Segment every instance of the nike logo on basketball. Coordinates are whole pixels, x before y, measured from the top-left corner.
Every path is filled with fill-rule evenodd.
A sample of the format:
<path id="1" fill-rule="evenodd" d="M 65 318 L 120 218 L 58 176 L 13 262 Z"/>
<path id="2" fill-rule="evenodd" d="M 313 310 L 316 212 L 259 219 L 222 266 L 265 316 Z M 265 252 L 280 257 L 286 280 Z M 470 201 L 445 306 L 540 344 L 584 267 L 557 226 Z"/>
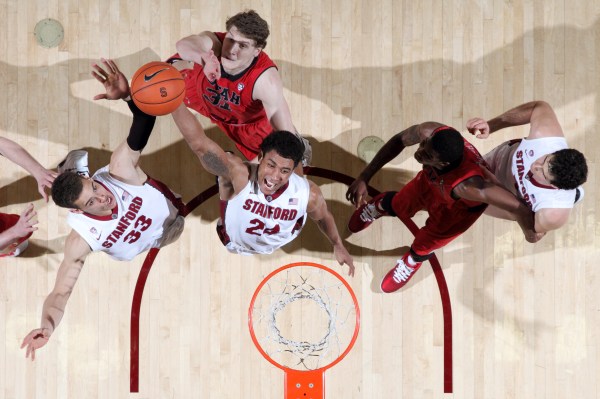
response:
<path id="1" fill-rule="evenodd" d="M 153 78 L 158 74 L 163 71 L 167 70 L 169 68 L 166 68 L 159 70 L 150 75 L 144 75 L 144 81 L 147 82 L 151 80 Z"/>

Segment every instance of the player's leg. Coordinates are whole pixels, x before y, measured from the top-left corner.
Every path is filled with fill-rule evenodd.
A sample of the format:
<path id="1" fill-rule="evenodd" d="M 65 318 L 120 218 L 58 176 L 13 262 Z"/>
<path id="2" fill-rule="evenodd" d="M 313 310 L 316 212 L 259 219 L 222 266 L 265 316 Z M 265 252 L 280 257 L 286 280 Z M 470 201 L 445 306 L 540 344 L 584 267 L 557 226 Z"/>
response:
<path id="1" fill-rule="evenodd" d="M 442 206 L 434 207 L 429 206 L 429 216 L 425 224 L 417 233 L 409 251 L 404 254 L 402 258 L 398 260 L 396 266 L 388 272 L 382 281 L 381 286 L 383 292 L 393 292 L 398 290 L 408 283 L 410 279 L 421 266 L 423 262 L 431 257 L 434 251 L 445 246 L 466 231 L 481 215 L 485 209 L 485 205 L 471 211 L 460 209 L 456 209 L 450 210 Z"/>
<path id="2" fill-rule="evenodd" d="M 416 177 L 409 182 L 398 192 L 392 191 L 384 192 L 374 197 L 369 201 L 357 209 L 352 215 L 348 223 L 348 228 L 350 232 L 355 233 L 363 230 L 370 226 L 373 221 L 383 216 L 394 216 L 404 220 L 409 219 L 419 210 L 425 209 L 422 196 L 423 192 L 421 188 L 422 183 L 422 175 L 420 172 Z"/>

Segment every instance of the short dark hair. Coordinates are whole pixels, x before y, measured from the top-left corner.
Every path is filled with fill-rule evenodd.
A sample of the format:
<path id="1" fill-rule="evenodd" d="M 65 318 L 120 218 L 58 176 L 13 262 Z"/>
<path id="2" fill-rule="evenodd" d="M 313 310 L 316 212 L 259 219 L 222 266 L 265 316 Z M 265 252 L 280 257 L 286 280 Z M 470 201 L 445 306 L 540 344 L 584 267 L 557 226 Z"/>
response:
<path id="1" fill-rule="evenodd" d="M 295 168 L 303 157 L 304 149 L 304 145 L 296 135 L 288 131 L 275 131 L 264 138 L 260 146 L 263 156 L 269 151 L 274 150 L 283 158 L 292 159 Z"/>
<path id="2" fill-rule="evenodd" d="M 80 196 L 83 190 L 83 184 L 82 179 L 84 179 L 75 172 L 62 172 L 55 180 L 52 185 L 51 190 L 52 199 L 58 207 L 77 209 L 78 208 L 75 202 Z"/>
<path id="3" fill-rule="evenodd" d="M 574 189 L 583 184 L 587 179 L 588 168 L 584 155 L 576 149 L 563 149 L 553 153 L 553 157 L 549 162 L 549 171 L 552 175 L 550 183 L 560 189 L 566 189 L 564 190 Z"/>
<path id="4" fill-rule="evenodd" d="M 438 154 L 440 161 L 452 163 L 462 158 L 464 151 L 464 140 L 461 134 L 453 128 L 448 128 L 437 131 L 431 138 L 431 145 L 433 150 Z"/>
<path id="5" fill-rule="evenodd" d="M 267 42 L 266 40 L 270 33 L 268 24 L 265 20 L 261 18 L 259 14 L 253 10 L 246 10 L 231 17 L 226 20 L 226 28 L 228 32 L 233 25 L 238 29 L 240 33 L 246 37 L 255 41 L 258 48 L 265 49 Z"/>

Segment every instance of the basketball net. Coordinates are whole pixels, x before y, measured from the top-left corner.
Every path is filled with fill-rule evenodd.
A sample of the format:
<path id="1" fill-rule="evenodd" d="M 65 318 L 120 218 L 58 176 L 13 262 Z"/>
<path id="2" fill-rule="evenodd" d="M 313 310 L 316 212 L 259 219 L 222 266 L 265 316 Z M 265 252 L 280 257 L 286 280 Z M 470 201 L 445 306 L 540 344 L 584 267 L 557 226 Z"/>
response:
<path id="1" fill-rule="evenodd" d="M 357 300 L 350 286 L 339 274 L 322 265 L 307 262 L 287 265 L 268 275 L 258 287 L 252 299 L 249 310 L 249 327 L 253 341 L 263 356 L 274 365 L 284 370 L 286 374 L 285 398 L 298 397 L 324 398 L 324 371 L 338 363 L 349 352 L 357 338 L 359 327 L 359 309 Z"/>

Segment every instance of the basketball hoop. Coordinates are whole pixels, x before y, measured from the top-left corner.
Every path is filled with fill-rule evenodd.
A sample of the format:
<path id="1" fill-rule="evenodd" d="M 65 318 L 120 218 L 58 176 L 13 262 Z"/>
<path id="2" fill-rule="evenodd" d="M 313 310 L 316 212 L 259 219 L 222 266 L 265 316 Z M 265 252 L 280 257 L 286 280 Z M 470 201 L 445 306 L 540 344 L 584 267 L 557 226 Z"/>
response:
<path id="1" fill-rule="evenodd" d="M 285 372 L 284 399 L 302 398 L 324 399 L 324 372 L 338 363 L 348 354 L 357 339 L 360 321 L 360 313 L 356 296 L 347 282 L 336 272 L 322 265 L 308 262 L 300 262 L 284 266 L 267 275 L 257 288 L 252 298 L 249 308 L 249 329 L 253 342 L 262 355 L 271 363 Z"/>

